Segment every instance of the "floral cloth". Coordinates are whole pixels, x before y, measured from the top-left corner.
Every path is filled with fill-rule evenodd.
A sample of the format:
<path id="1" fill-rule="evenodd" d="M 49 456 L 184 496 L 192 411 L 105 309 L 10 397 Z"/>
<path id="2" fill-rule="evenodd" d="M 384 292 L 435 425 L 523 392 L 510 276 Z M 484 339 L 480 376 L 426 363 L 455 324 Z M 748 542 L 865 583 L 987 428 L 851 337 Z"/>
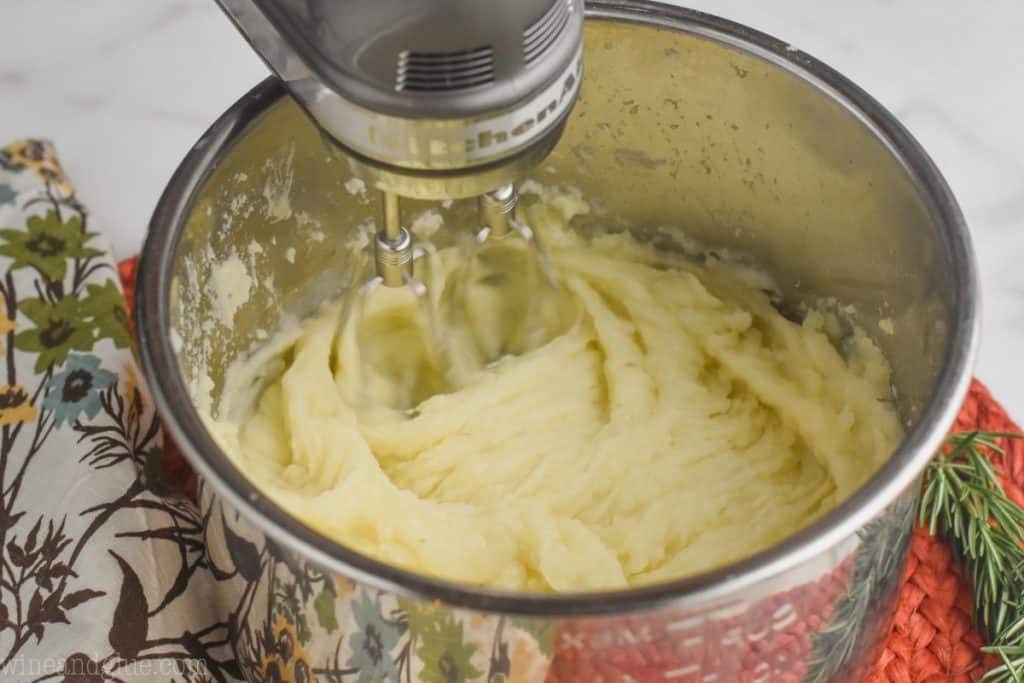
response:
<path id="1" fill-rule="evenodd" d="M 115 266 L 48 143 L 29 139 L 0 150 L 0 477 L 0 680 L 93 683 L 104 681 L 232 681 L 240 674 L 229 645 L 228 616 L 219 614 L 211 597 L 216 581 L 204 551 L 204 523 L 193 501 L 169 494 L 160 478 L 165 453 L 155 416 L 137 371 L 126 309 Z"/>

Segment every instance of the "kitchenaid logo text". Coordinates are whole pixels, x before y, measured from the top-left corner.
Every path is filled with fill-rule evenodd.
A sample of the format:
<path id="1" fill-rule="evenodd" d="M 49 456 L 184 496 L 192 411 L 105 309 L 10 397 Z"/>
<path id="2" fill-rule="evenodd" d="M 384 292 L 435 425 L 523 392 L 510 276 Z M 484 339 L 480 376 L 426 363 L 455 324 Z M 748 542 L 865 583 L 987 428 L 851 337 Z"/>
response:
<path id="1" fill-rule="evenodd" d="M 559 96 L 537 111 L 535 115 L 528 117 L 509 131 L 499 131 L 487 130 L 479 132 L 476 139 L 465 140 L 466 151 L 472 151 L 476 149 L 485 149 L 496 144 L 503 144 L 511 137 L 521 136 L 533 129 L 535 125 L 540 124 L 550 116 L 554 117 L 562 108 L 570 103 L 578 81 L 578 69 L 581 64 L 577 63 L 577 69 L 570 73 L 565 80 Z"/>
<path id="2" fill-rule="evenodd" d="M 579 83 L 583 63 L 577 58 L 568 74 L 550 97 L 531 114 L 521 117 L 505 116 L 510 120 L 506 126 L 503 120 L 480 122 L 480 127 L 472 137 L 463 139 L 447 139 L 439 137 L 421 137 L 411 136 L 404 139 L 397 131 L 380 129 L 372 124 L 369 130 L 369 141 L 372 146 L 397 151 L 401 150 L 417 158 L 425 155 L 435 158 L 461 157 L 479 151 L 491 149 L 497 150 L 508 145 L 547 121 L 549 125 L 555 122 L 563 112 L 571 106 Z M 465 127 L 472 128 L 475 124 L 468 122 Z"/>

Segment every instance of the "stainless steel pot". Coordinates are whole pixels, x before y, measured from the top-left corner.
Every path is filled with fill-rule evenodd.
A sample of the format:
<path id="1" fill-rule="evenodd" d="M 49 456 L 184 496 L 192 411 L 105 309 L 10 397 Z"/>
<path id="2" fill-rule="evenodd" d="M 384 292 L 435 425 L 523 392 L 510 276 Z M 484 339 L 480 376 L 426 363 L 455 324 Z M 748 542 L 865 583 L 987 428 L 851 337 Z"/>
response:
<path id="1" fill-rule="evenodd" d="M 260 343 L 285 315 L 302 316 L 345 284 L 344 244 L 377 207 L 339 185 L 344 162 L 331 157 L 312 125 L 272 79 L 251 90 L 208 131 L 181 164 L 155 210 L 140 269 L 138 323 L 144 369 L 167 428 L 201 475 L 209 554 L 225 588 L 217 597 L 232 613 L 232 632 L 242 669 L 250 680 L 393 680 L 549 680 L 820 681 L 854 677 L 871 655 L 886 622 L 906 554 L 919 475 L 954 419 L 968 383 L 977 340 L 977 278 L 964 220 L 947 186 L 923 150 L 879 104 L 835 71 L 779 41 L 728 21 L 651 2 L 596 0 L 587 4 L 584 88 L 564 137 L 540 173 L 582 187 L 610 220 L 670 249 L 665 230 L 644 232 L 653 226 L 676 226 L 698 240 L 751 254 L 777 274 L 791 303 L 826 296 L 854 305 L 865 328 L 893 328 L 876 336 L 894 365 L 894 383 L 908 432 L 896 453 L 868 484 L 826 517 L 764 553 L 707 574 L 634 590 L 572 595 L 523 595 L 465 587 L 387 566 L 316 534 L 266 499 L 230 463 L 205 430 L 194 405 L 217 399 L 228 364 Z M 238 255 L 252 281 L 249 296 L 226 326 L 210 295 L 215 262 Z"/>

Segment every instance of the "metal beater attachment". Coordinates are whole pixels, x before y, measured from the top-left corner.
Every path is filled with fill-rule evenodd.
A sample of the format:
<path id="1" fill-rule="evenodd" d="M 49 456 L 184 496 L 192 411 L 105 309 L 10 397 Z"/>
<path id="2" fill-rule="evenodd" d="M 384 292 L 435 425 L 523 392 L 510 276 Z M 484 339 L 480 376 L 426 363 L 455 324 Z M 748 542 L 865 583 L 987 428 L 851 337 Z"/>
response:
<path id="1" fill-rule="evenodd" d="M 392 408 L 405 409 L 415 406 L 422 398 L 435 392 L 442 370 L 441 358 L 443 341 L 438 328 L 438 317 L 428 288 L 431 247 L 415 246 L 411 232 L 401 225 L 399 197 L 392 193 L 383 193 L 383 226 L 376 235 L 373 244 L 372 275 L 360 286 L 351 290 L 350 298 L 343 309 L 338 331 L 355 341 L 361 403 L 382 404 Z M 414 306 L 419 314 L 419 321 L 408 321 L 411 316 L 388 313 L 388 306 L 408 311 L 408 299 L 401 299 L 403 291 L 414 298 Z M 381 325 L 395 324 L 393 339 L 382 336 Z M 398 387 L 388 396 L 384 396 L 377 389 L 381 386 Z M 381 368 L 386 368 L 389 379 L 380 383 Z M 421 331 L 412 342 L 408 336 L 415 330 Z M 423 272 L 423 278 L 417 276 L 416 270 Z M 383 300 L 375 302 L 375 293 Z"/>
<path id="2" fill-rule="evenodd" d="M 479 199 L 479 208 L 484 227 L 477 234 L 477 240 L 481 243 L 486 242 L 489 238 L 500 239 L 508 235 L 509 231 L 525 227 L 520 224 L 513 224 L 514 212 L 518 203 L 518 194 L 513 184 L 507 184 L 483 195 Z M 526 229 L 519 234 L 527 240 L 532 239 L 532 233 Z"/>
<path id="3" fill-rule="evenodd" d="M 395 193 L 385 192 L 384 197 L 384 227 L 377 233 L 374 244 L 374 260 L 377 274 L 364 286 L 373 289 L 380 285 L 391 287 L 410 286 L 418 296 L 425 293 L 425 285 L 416 279 L 413 272 L 413 262 L 425 253 L 414 248 L 411 233 L 401 225 L 399 198 Z"/>
<path id="4" fill-rule="evenodd" d="M 479 214 L 482 225 L 471 241 L 456 289 L 459 294 L 456 307 L 449 308 L 447 319 L 461 321 L 463 328 L 470 330 L 481 362 L 486 365 L 500 360 L 503 356 L 520 354 L 545 342 L 553 333 L 552 324 L 557 323 L 558 315 L 554 308 L 566 297 L 537 234 L 517 214 L 519 196 L 513 184 L 506 184 L 480 196 L 478 200 Z"/>
<path id="5" fill-rule="evenodd" d="M 527 224 L 516 217 L 519 196 L 513 184 L 506 184 L 479 197 L 479 210 L 483 225 L 476 237 L 477 246 L 481 246 L 499 241 L 511 236 L 517 236 L 524 241 L 532 252 L 531 259 L 549 286 L 557 286 L 557 277 L 537 235 Z M 480 256 L 478 250 L 474 255 Z"/>

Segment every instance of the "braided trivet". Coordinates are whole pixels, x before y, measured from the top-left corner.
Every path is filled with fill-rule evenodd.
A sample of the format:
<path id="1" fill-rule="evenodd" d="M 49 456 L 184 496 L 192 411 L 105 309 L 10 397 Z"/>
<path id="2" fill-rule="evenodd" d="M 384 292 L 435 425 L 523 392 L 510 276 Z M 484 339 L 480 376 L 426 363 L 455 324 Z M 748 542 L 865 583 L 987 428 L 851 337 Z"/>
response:
<path id="1" fill-rule="evenodd" d="M 978 680 L 993 662 L 979 650 L 984 642 L 972 625 L 971 614 L 972 596 L 969 578 L 965 577 L 955 561 L 948 545 L 919 527 L 914 531 L 909 558 L 894 620 L 883 650 L 867 678 L 868 683 L 966 683 Z M 975 380 L 953 430 L 974 430 L 1016 432 L 1020 430 L 982 384 Z M 1007 454 L 994 457 L 1002 472 L 1004 488 L 1014 501 L 1024 507 L 1024 440 L 1014 440 L 1003 444 Z M 167 480 L 190 493 L 194 490 L 194 482 L 187 465 L 180 455 L 173 451 L 164 459 L 163 472 Z M 131 311 L 137 257 L 122 262 L 119 267 L 128 305 Z"/>
<path id="2" fill-rule="evenodd" d="M 971 624 L 972 592 L 969 578 L 963 575 L 947 544 L 919 528 L 915 530 L 896 615 L 883 651 L 868 678 L 869 683 L 926 683 L 976 681 L 993 662 L 979 651 L 983 640 Z M 975 380 L 953 429 L 1016 432 L 1021 430 L 979 381 Z M 1002 444 L 1006 451 L 1005 457 L 995 456 L 1001 468 L 1004 489 L 1015 502 L 1024 506 L 1024 443 L 1019 439 Z"/>

